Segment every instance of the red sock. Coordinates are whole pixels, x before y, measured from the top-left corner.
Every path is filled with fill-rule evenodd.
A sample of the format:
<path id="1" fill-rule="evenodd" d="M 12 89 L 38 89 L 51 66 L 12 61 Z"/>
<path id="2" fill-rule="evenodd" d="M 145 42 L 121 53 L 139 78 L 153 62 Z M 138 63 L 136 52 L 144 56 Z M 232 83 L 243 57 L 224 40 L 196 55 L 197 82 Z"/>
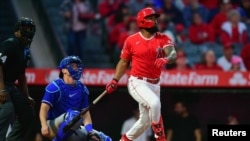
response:
<path id="1" fill-rule="evenodd" d="M 127 134 L 123 134 L 120 140 L 121 141 L 131 141 L 133 140 L 129 140 L 126 135 Z"/>
<path id="2" fill-rule="evenodd" d="M 159 123 L 152 123 L 152 128 L 154 132 L 156 140 L 157 141 L 166 141 L 165 134 L 164 129 L 165 131 L 162 118 L 161 116 L 160 119 L 158 122 Z"/>

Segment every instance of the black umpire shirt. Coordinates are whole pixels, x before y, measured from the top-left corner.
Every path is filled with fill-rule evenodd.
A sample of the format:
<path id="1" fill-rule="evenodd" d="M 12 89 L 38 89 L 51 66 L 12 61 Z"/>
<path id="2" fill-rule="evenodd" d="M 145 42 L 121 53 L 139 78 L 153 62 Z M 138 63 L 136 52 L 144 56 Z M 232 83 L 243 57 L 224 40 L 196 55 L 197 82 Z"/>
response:
<path id="1" fill-rule="evenodd" d="M 3 69 L 4 83 L 7 84 L 14 84 L 20 75 L 21 74 L 25 73 L 25 69 L 28 65 L 30 61 L 31 57 L 30 53 L 29 48 L 26 48 L 26 47 L 18 38 L 14 37 L 7 39 L 0 44 L 0 64 L 1 64 Z"/>

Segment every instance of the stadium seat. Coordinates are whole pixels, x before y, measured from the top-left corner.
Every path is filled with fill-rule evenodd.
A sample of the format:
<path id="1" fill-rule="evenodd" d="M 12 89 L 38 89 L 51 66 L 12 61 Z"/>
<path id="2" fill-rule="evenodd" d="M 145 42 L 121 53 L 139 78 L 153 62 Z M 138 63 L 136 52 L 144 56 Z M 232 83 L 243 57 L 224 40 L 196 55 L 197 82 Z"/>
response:
<path id="1" fill-rule="evenodd" d="M 190 56 L 198 54 L 198 47 L 195 45 L 189 42 L 185 42 L 181 44 L 181 46 L 186 54 L 188 55 L 186 56 Z"/>
<path id="2" fill-rule="evenodd" d="M 234 46 L 233 50 L 234 48 L 234 54 L 239 55 L 243 47 L 243 45 L 239 43 L 234 43 L 233 46 Z"/>
<path id="3" fill-rule="evenodd" d="M 219 45 L 221 44 L 215 43 L 208 43 L 206 44 L 208 48 L 209 49 L 213 50 L 217 58 L 223 55 L 223 46 Z"/>
<path id="4" fill-rule="evenodd" d="M 189 56 L 187 57 L 189 61 L 190 64 L 193 65 L 201 62 L 201 55 L 197 54 L 195 55 Z"/>
<path id="5" fill-rule="evenodd" d="M 83 54 L 83 62 L 85 62 L 85 67 L 92 67 L 96 68 L 109 67 L 113 67 L 111 62 L 110 61 L 110 56 L 106 53 L 104 48 L 101 44 L 101 39 L 92 33 L 90 32 L 91 28 L 86 28 L 88 29 L 86 38 L 83 49 L 82 48 Z M 46 8 L 48 15 L 54 30 L 57 35 L 57 37 L 60 41 L 63 49 L 67 50 L 67 34 L 65 33 L 64 26 L 64 20 L 62 16 L 59 13 L 60 6 L 63 1 L 59 0 L 52 0 L 54 1 L 48 0 L 44 0 L 44 4 Z"/>

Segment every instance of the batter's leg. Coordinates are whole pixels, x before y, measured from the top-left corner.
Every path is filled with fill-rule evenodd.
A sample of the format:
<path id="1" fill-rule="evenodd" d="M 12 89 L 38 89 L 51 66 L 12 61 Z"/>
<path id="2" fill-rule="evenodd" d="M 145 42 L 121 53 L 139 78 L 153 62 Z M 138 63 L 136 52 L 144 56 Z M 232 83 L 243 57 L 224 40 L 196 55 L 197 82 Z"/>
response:
<path id="1" fill-rule="evenodd" d="M 150 120 L 149 116 L 148 112 L 149 114 L 149 109 L 146 107 L 140 104 L 139 107 L 139 109 L 140 115 L 138 120 L 126 134 L 125 136 L 129 139 L 133 140 L 134 139 L 135 139 L 145 131 L 150 125 Z"/>
<path id="2" fill-rule="evenodd" d="M 131 140 L 136 138 L 137 137 L 149 127 L 152 122 L 158 122 L 160 118 L 161 114 L 161 106 L 159 98 L 159 96 L 153 91 L 158 87 L 160 86 L 156 85 L 151 85 L 144 81 L 136 79 L 131 78 L 129 79 L 128 88 L 129 92 L 132 97 L 141 105 L 139 109 L 140 111 L 140 115 L 139 119 L 134 125 L 126 134 L 127 138 Z"/>
<path id="3" fill-rule="evenodd" d="M 165 135 L 163 121 L 161 116 L 160 119 L 157 123 L 152 123 L 152 128 L 155 134 L 156 141 L 166 141 L 166 139 Z"/>
<path id="4" fill-rule="evenodd" d="M 157 141 L 166 141 L 165 132 L 165 130 L 162 117 L 161 115 L 158 121 L 159 122 L 156 122 L 152 121 L 152 128 L 155 134 L 156 140 Z M 156 88 L 154 91 L 159 98 L 160 100 L 160 88 Z"/>
<path id="5" fill-rule="evenodd" d="M 143 105 L 147 107 L 149 110 L 149 115 L 151 122 L 157 123 L 159 121 L 161 114 L 161 108 L 160 93 L 159 88 L 160 90 L 160 86 L 145 82 L 145 81 L 134 78 L 135 79 L 129 79 L 128 88 L 130 94 L 138 103 Z"/>

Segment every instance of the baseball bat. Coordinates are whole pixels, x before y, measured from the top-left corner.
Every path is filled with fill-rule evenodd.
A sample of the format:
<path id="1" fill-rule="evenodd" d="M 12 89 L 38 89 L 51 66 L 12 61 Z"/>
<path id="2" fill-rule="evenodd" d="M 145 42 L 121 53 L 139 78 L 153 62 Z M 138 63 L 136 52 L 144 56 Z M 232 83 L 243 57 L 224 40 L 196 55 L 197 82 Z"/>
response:
<path id="1" fill-rule="evenodd" d="M 66 125 L 63 129 L 64 132 L 66 132 L 70 130 L 81 118 L 82 115 L 86 114 L 86 112 L 88 112 L 92 107 L 93 109 L 93 107 L 99 100 L 103 98 L 103 96 L 107 93 L 106 90 L 100 94 L 88 107 L 83 110 L 69 122 L 70 123 Z"/>

